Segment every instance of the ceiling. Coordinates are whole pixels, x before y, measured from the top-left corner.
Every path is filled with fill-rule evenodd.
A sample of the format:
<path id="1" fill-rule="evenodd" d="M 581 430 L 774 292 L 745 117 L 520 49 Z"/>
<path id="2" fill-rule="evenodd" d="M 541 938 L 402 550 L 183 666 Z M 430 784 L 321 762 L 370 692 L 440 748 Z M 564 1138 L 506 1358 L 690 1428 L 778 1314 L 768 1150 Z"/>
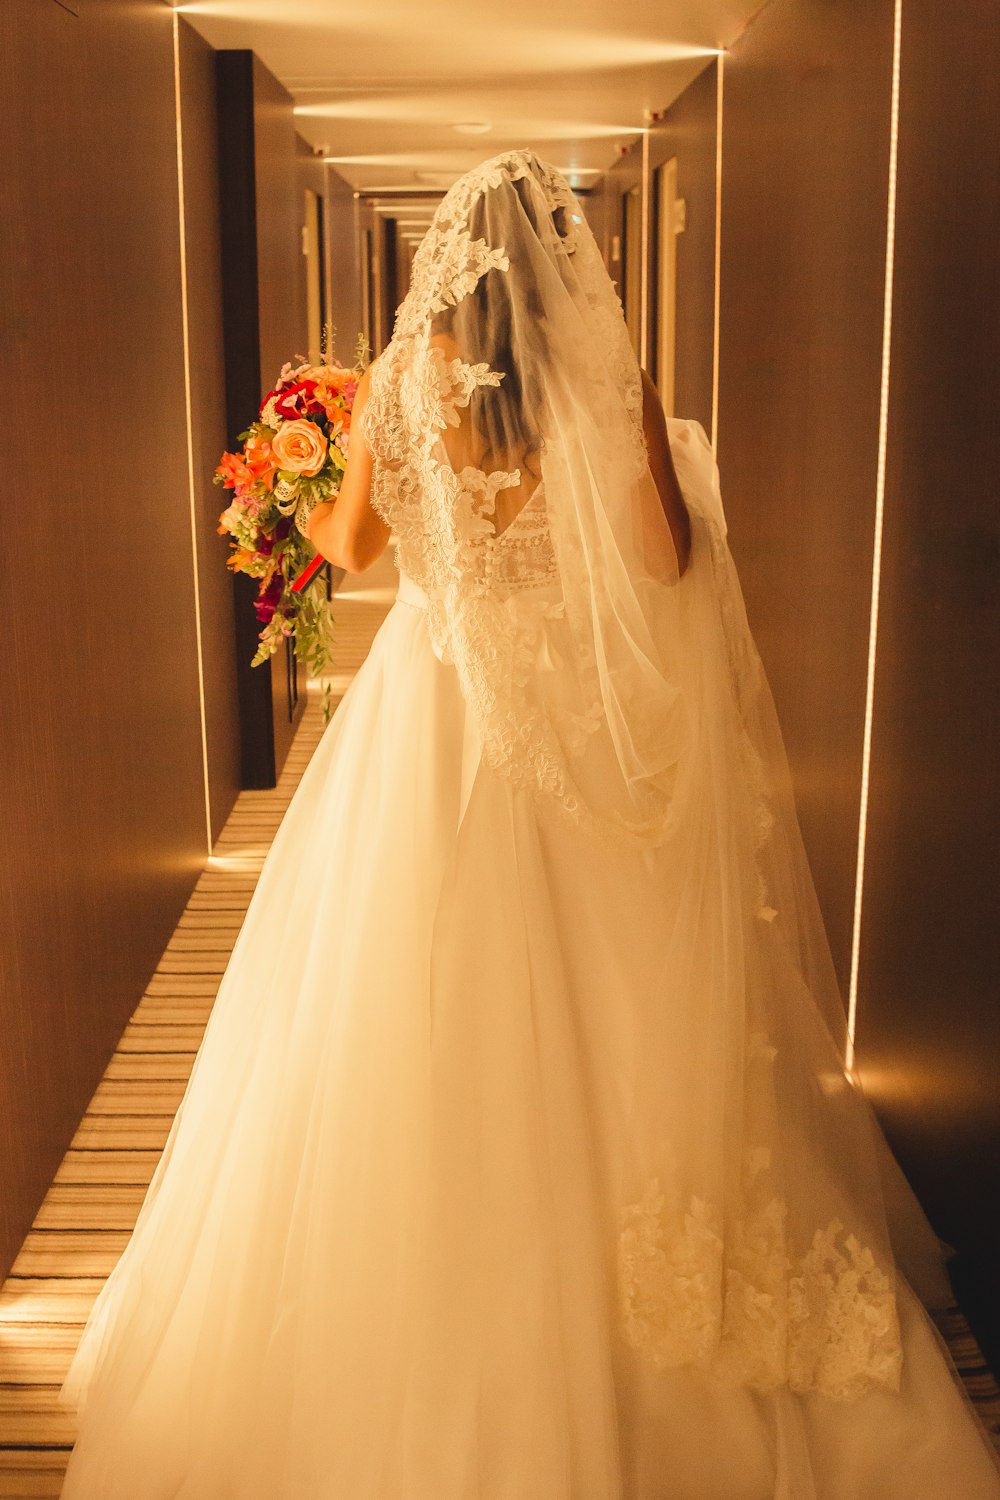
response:
<path id="1" fill-rule="evenodd" d="M 489 0 L 254 0 L 193 0 L 175 6 L 215 48 L 251 48 L 293 95 L 301 133 L 356 189 L 368 191 L 447 187 L 460 173 L 507 148 L 529 146 L 567 172 L 574 187 L 587 188 L 643 130 L 649 111 L 663 111 L 716 52 L 740 35 L 762 0 Z"/>

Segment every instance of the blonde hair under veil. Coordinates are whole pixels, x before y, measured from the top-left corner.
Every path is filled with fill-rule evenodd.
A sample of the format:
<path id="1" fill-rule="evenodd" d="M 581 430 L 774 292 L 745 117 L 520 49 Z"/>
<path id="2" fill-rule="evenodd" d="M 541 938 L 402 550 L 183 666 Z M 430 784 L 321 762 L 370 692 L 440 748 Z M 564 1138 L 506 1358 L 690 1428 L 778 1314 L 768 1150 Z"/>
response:
<path id="1" fill-rule="evenodd" d="M 940 1292 L 940 1246 L 893 1162 L 864 1094 L 844 1069 L 845 1015 L 798 827 L 780 732 L 731 559 L 713 451 L 697 421 L 668 420 L 671 451 L 692 524 L 691 563 L 681 575 L 644 446 L 641 377 L 613 286 L 579 205 L 561 174 L 526 150 L 500 155 L 460 179 L 443 200 L 419 249 L 391 342 L 373 368 L 365 428 L 374 458 L 373 503 L 393 530 L 400 571 L 425 593 L 433 650 L 454 665 L 484 764 L 569 838 L 627 879 L 657 884 L 662 926 L 651 939 L 650 993 L 623 1098 L 618 1265 L 620 1313 L 627 1340 L 653 1367 L 692 1364 L 721 1379 L 765 1390 L 781 1385 L 847 1400 L 900 1381 L 902 1357 L 894 1250 L 905 1249 L 907 1272 Z M 892 1245 L 883 1185 L 893 1189 Z"/>

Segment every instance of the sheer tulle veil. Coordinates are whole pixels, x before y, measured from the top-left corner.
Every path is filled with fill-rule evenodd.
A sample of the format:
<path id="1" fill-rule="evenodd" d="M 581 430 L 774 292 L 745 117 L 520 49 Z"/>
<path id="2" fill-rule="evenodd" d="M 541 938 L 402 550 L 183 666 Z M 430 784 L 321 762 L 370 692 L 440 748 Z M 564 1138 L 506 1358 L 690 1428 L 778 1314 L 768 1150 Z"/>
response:
<path id="1" fill-rule="evenodd" d="M 947 1300 L 940 1245 L 895 1165 L 857 1080 L 845 1070 L 846 1017 L 798 828 L 781 735 L 728 546 L 718 470 L 705 432 L 696 421 L 669 419 L 670 448 L 694 527 L 691 564 L 681 574 L 643 447 L 641 378 L 618 300 L 581 207 L 561 174 L 526 150 L 501 155 L 463 177 L 445 197 L 419 250 L 391 342 L 373 369 L 365 429 L 375 457 L 373 503 L 393 528 L 401 571 L 425 592 L 434 651 L 455 665 L 485 763 L 550 814 L 605 850 L 610 869 L 636 849 L 663 890 L 662 923 L 647 979 L 653 996 L 627 1069 L 617 1273 L 628 1340 L 655 1366 L 694 1364 L 723 1380 L 765 1389 L 784 1384 L 848 1400 L 875 1386 L 897 1387 L 902 1356 L 895 1294 L 897 1261 L 930 1299 Z"/>
<path id="2" fill-rule="evenodd" d="M 579 206 L 562 177 L 527 152 L 495 159 L 459 181 L 443 201 L 415 258 L 410 291 L 399 311 L 393 339 L 373 371 L 367 429 L 377 457 L 373 497 L 403 546 L 401 565 L 427 591 L 436 646 L 457 666 L 489 766 L 541 794 L 571 819 L 658 844 L 668 823 L 678 763 L 688 733 L 672 654 L 677 632 L 655 628 L 677 570 L 672 545 L 645 460 L 641 428 L 642 384 L 612 286 Z M 499 577 L 494 543 L 537 486 L 545 491 L 545 524 L 533 534 L 530 572 L 522 555 Z"/>

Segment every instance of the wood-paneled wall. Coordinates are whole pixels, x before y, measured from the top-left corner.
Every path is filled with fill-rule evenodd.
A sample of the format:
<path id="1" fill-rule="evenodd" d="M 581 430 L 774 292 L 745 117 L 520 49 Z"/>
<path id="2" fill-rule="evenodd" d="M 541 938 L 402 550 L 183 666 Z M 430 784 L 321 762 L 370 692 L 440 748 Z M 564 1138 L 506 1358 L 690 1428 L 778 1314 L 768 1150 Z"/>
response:
<path id="1" fill-rule="evenodd" d="M 858 1032 L 863 1074 L 900 1157 L 945 1237 L 960 1249 L 953 1276 L 996 1370 L 1000 1368 L 1000 1041 L 1000 777 L 1000 416 L 997 373 L 1000 344 L 1000 177 L 994 159 L 1000 112 L 1000 25 L 993 0 L 957 0 L 945 16 L 928 0 L 906 0 L 903 10 L 894 283 L 884 535 L 877 648 Z"/>
<path id="2" fill-rule="evenodd" d="M 582 199 L 586 214 L 620 296 L 624 293 L 623 197 L 631 188 L 640 187 L 653 204 L 653 174 L 659 165 L 673 156 L 677 157 L 678 194 L 686 203 L 686 228 L 677 238 L 677 269 L 675 359 L 675 413 L 700 421 L 710 438 L 712 429 L 715 302 L 717 63 L 714 59 L 701 70 L 651 128 L 645 160 L 641 141 L 635 144 L 596 185 L 593 192 Z M 651 368 L 654 338 L 657 229 L 651 205 L 648 215 L 649 231 L 646 249 L 648 297 L 646 368 Z"/>
<path id="3" fill-rule="evenodd" d="M 995 760 L 1000 724 L 1000 540 L 997 505 L 1000 441 L 995 374 L 1000 335 L 1000 184 L 991 156 L 1000 110 L 1000 32 L 990 0 L 958 0 L 945 17 L 926 0 L 903 0 L 891 354 L 887 374 L 885 501 L 858 1002 L 858 1066 L 894 1148 L 940 1233 L 958 1249 L 953 1278 L 982 1344 L 1000 1366 L 1000 1233 L 995 1208 L 1000 1179 L 1000 1028 L 997 1021 L 1000 931 L 996 910 L 1000 817 Z M 788 744 L 803 830 L 845 993 L 849 978 L 875 536 L 892 101 L 893 4 L 773 0 L 724 60 L 719 459 L 733 547 Z"/>
<path id="4" fill-rule="evenodd" d="M 0 306 L 7 457 L 5 565 L 9 591 L 1 659 L 5 785 L 0 900 L 4 947 L 0 1001 L 0 1269 L 6 1270 L 170 932 L 207 852 L 183 355 L 172 12 L 158 0 L 102 0 L 73 12 L 48 0 L 9 0 L 0 13 L 0 111 L 5 152 L 0 240 Z M 215 817 L 224 817 L 234 750 L 223 703 L 216 696 L 210 723 Z M 231 641 L 213 605 L 202 618 L 204 657 L 221 682 Z M 213 315 L 210 267 L 193 246 L 189 277 L 200 285 L 197 319 L 208 343 Z M 204 365 L 198 445 L 214 443 L 219 421 L 211 369 Z M 208 169 L 192 144 L 188 204 L 195 220 L 212 191 L 199 175 Z"/>
<path id="5" fill-rule="evenodd" d="M 353 188 L 333 167 L 327 165 L 325 184 L 329 299 L 329 314 L 335 333 L 334 349 L 339 360 L 346 365 L 353 364 L 358 334 L 365 331 L 362 286 L 363 269 L 359 257 L 359 211 Z"/>
<path id="6" fill-rule="evenodd" d="M 329 253 L 327 239 L 328 231 L 326 205 L 327 168 L 322 158 L 300 134 L 296 133 L 295 139 L 296 159 L 296 188 L 299 205 L 299 219 L 305 228 L 305 203 L 307 192 L 318 198 L 319 274 L 319 303 L 320 333 L 330 320 L 329 297 Z M 321 345 L 312 341 L 306 316 L 306 329 L 308 348 L 302 350 L 312 359 L 319 358 Z M 308 295 L 304 284 L 303 297 L 308 308 Z M 302 264 L 308 280 L 304 254 Z"/>
<path id="7" fill-rule="evenodd" d="M 650 173 L 674 156 L 677 161 L 677 195 L 685 204 L 685 229 L 676 236 L 675 414 L 698 420 L 711 440 L 712 434 L 715 296 L 717 90 L 719 65 L 714 59 L 690 84 L 650 130 L 647 161 Z M 648 278 L 651 296 L 647 358 L 649 365 L 654 340 L 657 235 L 671 232 L 662 217 L 650 237 Z"/>
<path id="8" fill-rule="evenodd" d="M 791 762 L 800 819 L 841 983 L 847 993 L 850 971 L 878 443 L 892 43 L 892 3 L 830 5 L 824 0 L 774 0 L 735 44 L 724 63 L 718 457 L 734 552 L 751 622 L 773 690 Z"/>
<path id="9" fill-rule="evenodd" d="M 386 217 L 377 211 L 377 198 L 360 196 L 356 207 L 357 261 L 361 279 L 362 299 L 361 309 L 363 329 L 370 345 L 372 356 L 376 357 L 386 346 L 391 336 L 396 314 L 395 287 L 395 246 L 388 230 Z"/>
<path id="10" fill-rule="evenodd" d="M 212 483 L 213 470 L 227 442 L 224 402 L 225 377 L 222 332 L 220 229 L 214 50 L 181 18 L 178 25 L 178 64 L 182 133 L 191 427 L 196 512 L 199 594 L 212 832 L 216 838 L 228 815 L 240 786 L 240 755 L 232 585 L 225 564 L 230 539 L 218 536 L 216 519 L 225 505 L 225 493 Z"/>
<path id="11" fill-rule="evenodd" d="M 588 222 L 594 234 L 619 298 L 624 302 L 626 293 L 625 278 L 624 200 L 627 193 L 634 188 L 643 184 L 641 143 L 637 143 L 614 163 L 582 201 Z"/>
<path id="12" fill-rule="evenodd" d="M 903 0 L 895 224 L 889 211 L 895 8 L 891 0 L 830 6 L 823 0 L 771 0 L 719 64 L 706 69 L 589 197 L 588 211 L 608 258 L 613 234 L 621 233 L 622 195 L 641 180 L 652 204 L 652 173 L 675 149 L 689 228 L 678 239 L 677 411 L 704 417 L 711 370 L 713 234 L 689 235 L 715 169 L 712 75 L 723 69 L 718 453 L 733 550 L 789 749 L 802 828 L 846 1001 L 850 990 L 883 401 L 887 438 L 881 578 L 858 994 L 857 1066 L 891 1141 L 939 1231 L 958 1249 L 952 1275 L 981 1342 L 1000 1368 L 1000 1224 L 993 1208 L 1000 1185 L 1000 1028 L 995 1015 L 1000 966 L 1000 812 L 995 761 L 1000 734 L 1000 435 L 995 376 L 1000 334 L 1000 182 L 989 155 L 1000 113 L 1000 33 L 989 0 L 959 0 L 944 24 L 929 0 Z M 894 228 L 891 361 L 883 365 L 886 256 Z M 697 191 L 684 176 L 697 163 Z M 655 301 L 645 319 L 655 337 Z"/>
<path id="13" fill-rule="evenodd" d="M 303 216 L 292 99 L 254 53 L 241 49 L 216 52 L 220 192 L 224 210 L 221 220 L 222 282 L 226 404 L 229 447 L 254 417 L 264 394 L 270 389 L 284 364 L 306 351 L 308 341 L 301 231 Z M 236 667 L 241 746 L 241 785 L 252 789 L 274 786 L 304 704 L 292 652 L 280 650 L 256 669 L 250 666 L 260 628 L 253 611 L 256 582 L 239 574 L 234 580 Z"/>

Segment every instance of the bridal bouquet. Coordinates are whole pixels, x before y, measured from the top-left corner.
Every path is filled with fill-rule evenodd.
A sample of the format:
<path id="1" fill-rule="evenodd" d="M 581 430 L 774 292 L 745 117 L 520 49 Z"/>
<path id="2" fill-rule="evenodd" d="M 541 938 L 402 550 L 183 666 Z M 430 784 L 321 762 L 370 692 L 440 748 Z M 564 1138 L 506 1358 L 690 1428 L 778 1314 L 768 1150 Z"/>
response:
<path id="1" fill-rule="evenodd" d="M 327 336 L 320 364 L 285 364 L 275 386 L 264 399 L 257 418 L 239 437 L 240 451 L 223 454 L 213 480 L 233 492 L 231 501 L 220 517 L 218 531 L 233 538 L 227 566 L 259 581 L 255 609 L 261 628 L 253 667 L 265 662 L 289 636 L 310 675 L 321 675 L 330 664 L 332 628 L 327 598 L 319 576 L 323 561 L 305 535 L 308 518 L 317 503 L 336 498 L 346 464 L 353 403 L 359 377 L 367 360 L 367 345 L 359 338 L 357 364 L 350 370 L 332 359 Z"/>

